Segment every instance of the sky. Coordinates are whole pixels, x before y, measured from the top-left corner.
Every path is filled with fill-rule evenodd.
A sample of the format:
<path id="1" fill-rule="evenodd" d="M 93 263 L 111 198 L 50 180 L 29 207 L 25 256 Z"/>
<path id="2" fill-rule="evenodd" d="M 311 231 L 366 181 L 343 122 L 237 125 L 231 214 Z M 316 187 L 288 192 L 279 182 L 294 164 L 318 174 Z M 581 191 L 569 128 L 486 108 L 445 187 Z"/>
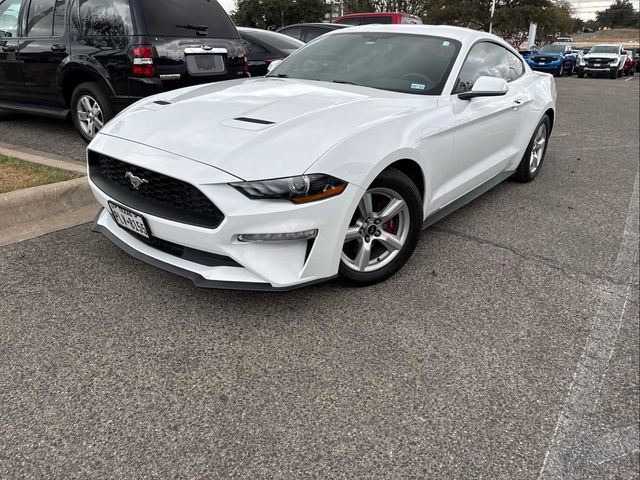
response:
<path id="1" fill-rule="evenodd" d="M 578 17 L 582 18 L 584 20 L 595 19 L 595 12 L 605 9 L 614 2 L 611 0 L 570 0 Z M 218 0 L 223 7 L 228 12 L 232 11 L 235 7 L 235 0 Z M 631 0 L 636 10 L 640 10 L 640 0 Z"/>
<path id="2" fill-rule="evenodd" d="M 609 0 L 570 0 L 577 16 L 584 20 L 590 20 L 595 19 L 595 12 L 607 9 L 615 1 Z M 640 0 L 631 0 L 636 10 L 640 10 Z"/>

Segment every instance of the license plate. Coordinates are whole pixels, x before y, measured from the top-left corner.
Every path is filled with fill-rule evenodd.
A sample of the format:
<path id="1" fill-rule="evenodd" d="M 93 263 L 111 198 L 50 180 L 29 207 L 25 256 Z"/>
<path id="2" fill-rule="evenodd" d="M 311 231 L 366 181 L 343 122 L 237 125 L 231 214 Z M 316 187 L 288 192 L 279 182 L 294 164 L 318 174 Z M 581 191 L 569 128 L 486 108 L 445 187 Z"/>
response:
<path id="1" fill-rule="evenodd" d="M 539 64 L 544 65 L 547 63 L 543 61 L 540 61 Z"/>
<path id="2" fill-rule="evenodd" d="M 198 54 L 194 55 L 187 55 L 186 57 L 187 69 L 190 75 L 196 76 L 201 75 L 221 74 L 226 72 L 225 64 L 223 55 L 213 54 Z"/>
<path id="3" fill-rule="evenodd" d="M 143 236 L 148 239 L 150 238 L 149 231 L 146 225 L 146 223 L 143 217 L 127 209 L 109 202 L 109 206 L 114 219 L 119 226 L 126 229 Z"/>
<path id="4" fill-rule="evenodd" d="M 594 65 L 595 67 L 599 67 L 602 65 L 599 63 L 595 63 Z"/>

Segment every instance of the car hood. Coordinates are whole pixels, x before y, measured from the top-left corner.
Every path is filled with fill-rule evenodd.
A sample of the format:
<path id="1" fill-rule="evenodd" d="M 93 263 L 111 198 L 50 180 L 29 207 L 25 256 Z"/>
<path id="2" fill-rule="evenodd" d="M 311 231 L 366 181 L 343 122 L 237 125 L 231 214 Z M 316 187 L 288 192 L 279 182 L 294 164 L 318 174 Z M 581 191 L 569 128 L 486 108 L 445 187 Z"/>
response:
<path id="1" fill-rule="evenodd" d="M 244 180 L 253 180 L 302 174 L 325 153 L 338 143 L 362 130 L 415 110 L 418 105 L 423 109 L 431 104 L 437 106 L 437 97 L 402 94 L 363 87 L 339 84 L 334 85 L 322 82 L 272 78 L 260 78 L 216 83 L 169 92 L 142 100 L 127 109 L 110 122 L 100 133 L 143 144 L 213 166 Z"/>
<path id="2" fill-rule="evenodd" d="M 558 59 L 563 57 L 563 54 L 555 53 L 538 53 L 530 55 L 533 58 L 537 58 L 541 57 L 546 58 L 554 58 Z"/>
<path id="3" fill-rule="evenodd" d="M 620 55 L 619 55 L 615 53 L 591 53 L 585 55 L 583 59 L 601 58 L 606 59 L 616 60 L 620 58 Z"/>

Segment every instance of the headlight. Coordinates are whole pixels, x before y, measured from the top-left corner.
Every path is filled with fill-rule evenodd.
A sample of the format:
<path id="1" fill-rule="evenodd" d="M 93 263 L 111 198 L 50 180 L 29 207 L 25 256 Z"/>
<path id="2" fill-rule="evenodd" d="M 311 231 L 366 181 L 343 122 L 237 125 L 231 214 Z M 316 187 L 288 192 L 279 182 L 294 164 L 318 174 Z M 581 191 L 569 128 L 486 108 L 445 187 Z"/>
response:
<path id="1" fill-rule="evenodd" d="M 579 62 L 580 67 L 581 66 L 585 66 L 586 65 L 586 61 L 583 59 L 582 58 Z"/>
<path id="2" fill-rule="evenodd" d="M 614 66 L 619 64 L 620 60 L 618 59 L 614 60 L 613 59 L 610 63 L 611 66 Z"/>
<path id="3" fill-rule="evenodd" d="M 319 174 L 306 175 L 259 181 L 232 183 L 230 185 L 237 189 L 247 197 L 253 199 L 273 199 L 288 200 L 294 203 L 301 204 L 328 198 L 340 194 L 345 190 L 347 183 L 329 175 Z"/>

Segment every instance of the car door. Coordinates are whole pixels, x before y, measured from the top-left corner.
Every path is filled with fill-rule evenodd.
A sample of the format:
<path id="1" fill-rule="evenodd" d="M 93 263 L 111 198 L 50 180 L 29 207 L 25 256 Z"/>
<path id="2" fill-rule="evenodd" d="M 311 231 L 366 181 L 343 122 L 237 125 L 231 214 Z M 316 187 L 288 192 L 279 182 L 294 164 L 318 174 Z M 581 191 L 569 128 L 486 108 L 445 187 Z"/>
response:
<path id="1" fill-rule="evenodd" d="M 23 0 L 0 0 L 0 102 L 16 102 L 20 103 L 25 101 L 27 96 L 26 91 L 21 73 L 17 55 L 19 42 L 20 20 L 20 14 L 23 4 Z"/>
<path id="2" fill-rule="evenodd" d="M 492 42 L 482 41 L 472 47 L 460 71 L 451 99 L 455 117 L 455 144 L 449 179 L 442 192 L 448 203 L 460 197 L 501 173 L 512 159 L 519 154 L 520 148 L 517 144 L 518 132 L 522 122 L 522 110 L 530 101 L 527 91 L 522 85 L 521 79 L 525 71 L 521 60 L 504 47 Z M 476 97 L 469 100 L 461 100 L 456 94 L 471 90 L 476 80 L 482 76 L 498 77 L 507 80 L 509 88 L 507 94 L 500 96 Z"/>
<path id="3" fill-rule="evenodd" d="M 24 30 L 19 49 L 19 58 L 26 89 L 31 103 L 45 106 L 64 107 L 64 100 L 57 83 L 59 67 L 68 54 L 65 36 L 65 30 L 67 6 L 67 0 L 31 0 L 26 13 L 26 22 L 23 22 Z"/>

